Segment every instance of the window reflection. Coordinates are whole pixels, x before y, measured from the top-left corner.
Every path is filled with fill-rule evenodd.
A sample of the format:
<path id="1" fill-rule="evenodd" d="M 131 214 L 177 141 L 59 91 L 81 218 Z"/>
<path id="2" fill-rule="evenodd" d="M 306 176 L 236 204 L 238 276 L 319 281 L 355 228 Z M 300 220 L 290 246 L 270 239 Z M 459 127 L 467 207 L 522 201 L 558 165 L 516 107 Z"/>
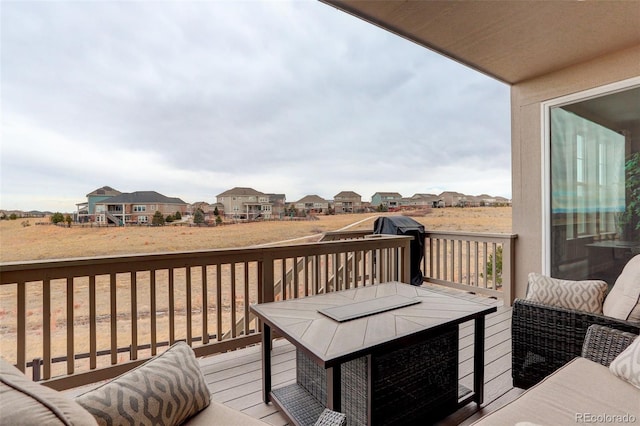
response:
<path id="1" fill-rule="evenodd" d="M 554 277 L 569 279 L 602 279 L 613 285 L 622 268 L 633 255 L 640 253 L 640 127 L 640 87 L 551 109 L 551 272 Z"/>

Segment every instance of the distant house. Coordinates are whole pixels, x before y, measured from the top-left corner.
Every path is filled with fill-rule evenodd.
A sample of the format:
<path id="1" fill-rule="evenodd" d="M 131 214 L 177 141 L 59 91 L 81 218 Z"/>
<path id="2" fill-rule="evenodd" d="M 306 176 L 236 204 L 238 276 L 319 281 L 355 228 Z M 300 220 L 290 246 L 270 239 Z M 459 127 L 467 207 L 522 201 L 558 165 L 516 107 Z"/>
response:
<path id="1" fill-rule="evenodd" d="M 261 218 L 270 219 L 272 216 L 273 205 L 270 201 L 270 196 L 252 188 L 242 187 L 235 187 L 217 195 L 217 202 L 224 206 L 224 217 L 236 220 L 253 220 Z"/>
<path id="2" fill-rule="evenodd" d="M 334 208 L 336 214 L 347 213 L 357 213 L 363 211 L 361 195 L 356 193 L 352 191 L 343 191 L 334 196 Z"/>
<path id="3" fill-rule="evenodd" d="M 461 193 L 452 191 L 446 191 L 439 194 L 439 198 L 444 202 L 444 207 L 464 207 L 467 202 L 467 196 Z"/>
<path id="4" fill-rule="evenodd" d="M 308 195 L 293 203 L 294 207 L 299 211 L 303 211 L 307 213 L 326 213 L 330 205 L 329 201 L 317 195 Z"/>
<path id="5" fill-rule="evenodd" d="M 178 198 L 170 197 L 165 196 L 154 191 L 137 191 L 130 193 L 123 193 L 105 199 L 95 203 L 95 222 L 104 224 L 113 223 L 118 224 L 135 223 L 142 224 L 151 222 L 154 214 L 157 210 L 165 217 L 169 215 L 175 215 L 178 211 L 182 215 L 186 214 L 187 210 L 187 203 Z"/>
<path id="6" fill-rule="evenodd" d="M 205 215 L 210 212 L 213 212 L 214 208 L 208 203 L 204 201 L 199 201 L 191 204 L 187 206 L 187 214 L 192 215 L 198 210 L 198 209 L 202 211 Z"/>
<path id="7" fill-rule="evenodd" d="M 215 219 L 215 213 L 214 215 L 216 205 L 203 201 L 199 201 L 188 205 L 187 210 L 187 215 L 194 215 L 198 209 L 203 213 L 205 222 L 214 221 Z"/>
<path id="8" fill-rule="evenodd" d="M 402 195 L 396 192 L 376 192 L 372 197 L 371 202 L 372 206 L 376 208 L 382 205 L 385 209 L 394 209 L 402 205 Z"/>
<path id="9" fill-rule="evenodd" d="M 405 200 L 405 205 L 410 206 L 417 208 L 425 208 L 438 207 L 437 205 L 441 198 L 438 195 L 425 193 L 417 193 Z"/>
<path id="10" fill-rule="evenodd" d="M 77 210 L 77 222 L 89 222 L 96 221 L 95 214 L 95 210 L 96 204 L 114 196 L 120 195 L 121 192 L 108 186 L 104 186 L 97 189 L 86 195 L 88 201 L 76 204 Z"/>
<path id="11" fill-rule="evenodd" d="M 286 202 L 286 198 L 285 194 L 267 194 L 269 201 L 271 205 L 271 216 L 275 218 L 282 218 L 285 214 Z"/>

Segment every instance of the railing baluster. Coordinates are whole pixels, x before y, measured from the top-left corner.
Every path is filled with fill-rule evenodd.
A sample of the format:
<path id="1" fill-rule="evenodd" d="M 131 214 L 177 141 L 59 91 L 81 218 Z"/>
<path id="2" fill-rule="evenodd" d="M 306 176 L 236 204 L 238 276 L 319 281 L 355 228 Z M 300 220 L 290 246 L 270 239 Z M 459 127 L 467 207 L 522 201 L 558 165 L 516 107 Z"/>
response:
<path id="1" fill-rule="evenodd" d="M 110 318 L 111 348 L 110 346 L 111 364 L 115 366 L 118 362 L 117 339 L 118 338 L 117 331 L 117 318 L 118 320 L 117 311 L 117 278 L 115 273 L 110 273 Z"/>
<path id="2" fill-rule="evenodd" d="M 483 287 L 486 288 L 488 287 L 487 284 L 488 277 L 487 272 L 487 267 L 488 257 L 487 253 L 488 249 L 487 244 L 486 242 L 483 242 L 483 261 L 482 265 L 483 273 Z"/>
<path id="3" fill-rule="evenodd" d="M 479 242 L 475 241 L 474 244 L 474 248 L 475 274 L 475 285 L 476 287 L 480 287 L 480 282 L 479 261 Z"/>
<path id="4" fill-rule="evenodd" d="M 96 286 L 95 275 L 89 275 L 89 321 L 90 333 L 89 335 L 90 347 L 89 351 L 90 355 L 90 369 L 95 369 L 97 366 L 97 341 L 96 302 Z"/>
<path id="5" fill-rule="evenodd" d="M 26 366 L 26 284 L 23 280 L 17 283 L 17 299 L 16 301 L 17 305 L 16 309 L 17 321 L 17 367 L 23 372 L 25 372 Z"/>
<path id="6" fill-rule="evenodd" d="M 74 373 L 75 363 L 74 327 L 74 282 L 73 277 L 67 277 L 66 289 L 67 303 L 67 316 L 66 320 L 67 338 L 67 374 L 70 375 Z"/>
<path id="7" fill-rule="evenodd" d="M 150 338 L 151 342 L 151 355 L 153 356 L 157 354 L 157 317 L 156 313 L 157 311 L 156 288 L 156 278 L 157 270 L 153 269 L 149 271 L 150 277 L 150 326 L 151 334 Z"/>
<path id="8" fill-rule="evenodd" d="M 358 287 L 358 278 L 359 269 L 358 271 L 359 261 L 358 263 L 359 255 L 359 251 L 354 251 L 352 256 L 352 275 L 351 273 L 352 278 L 351 281 L 354 288 Z"/>
<path id="9" fill-rule="evenodd" d="M 131 294 L 130 298 L 131 302 L 131 341 L 130 360 L 137 360 L 138 352 L 137 329 L 138 324 L 137 321 L 137 272 L 130 272 L 131 288 Z"/>
<path id="10" fill-rule="evenodd" d="M 313 256 L 314 261 L 313 264 L 313 280 L 314 294 L 318 294 L 319 292 L 320 270 L 319 259 L 319 255 L 314 255 L 316 256 Z"/>
<path id="11" fill-rule="evenodd" d="M 467 285 L 471 285 L 471 241 L 467 240 L 466 242 L 467 250 L 467 257 L 466 255 L 467 261 L 467 266 L 466 270 L 467 278 Z"/>
<path id="12" fill-rule="evenodd" d="M 223 306 L 222 301 L 222 271 L 221 264 L 217 264 L 216 267 L 216 340 L 221 342 L 223 333 L 222 332 L 222 310 Z"/>
<path id="13" fill-rule="evenodd" d="M 185 270 L 185 284 L 186 310 L 185 314 L 186 318 L 186 341 L 189 346 L 191 346 L 193 341 L 192 334 L 192 274 L 191 267 L 186 265 Z"/>
<path id="14" fill-rule="evenodd" d="M 209 343 L 208 316 L 208 283 L 207 268 L 206 264 L 201 266 L 202 284 L 202 291 L 201 295 L 202 299 L 202 342 L 204 346 Z"/>
<path id="15" fill-rule="evenodd" d="M 440 245 L 441 240 L 439 239 L 440 238 L 436 239 L 436 272 L 435 277 L 438 279 L 442 279 L 440 272 L 441 268 L 440 267 L 442 255 L 441 254 L 441 247 L 440 249 L 441 243 Z"/>
<path id="16" fill-rule="evenodd" d="M 236 298 L 236 263 L 231 263 L 230 266 L 231 281 L 230 294 L 231 292 L 230 301 L 230 310 L 231 320 L 230 324 L 231 330 L 231 337 L 234 338 L 236 337 L 236 329 L 234 325 L 236 324 L 236 302 L 235 304 Z"/>
<path id="17" fill-rule="evenodd" d="M 294 298 L 299 298 L 299 270 L 298 257 L 294 257 L 293 260 L 293 272 Z"/>
<path id="18" fill-rule="evenodd" d="M 498 280 L 497 271 L 497 260 L 498 262 L 497 253 L 498 255 L 497 249 L 497 245 L 498 244 L 494 243 L 492 244 L 493 248 L 493 260 L 492 265 L 493 289 L 497 290 L 497 284 Z"/>
<path id="19" fill-rule="evenodd" d="M 288 298 L 287 295 L 286 264 L 287 259 L 283 257 L 280 261 L 280 269 L 282 288 L 282 300 L 286 300 Z"/>
<path id="20" fill-rule="evenodd" d="M 455 279 L 456 282 L 462 282 L 462 240 L 458 240 L 457 242 L 458 248 L 458 278 Z"/>
<path id="21" fill-rule="evenodd" d="M 175 288 L 174 268 L 168 268 L 168 293 L 169 301 L 168 299 L 169 329 L 169 345 L 173 345 L 175 342 L 175 295 L 174 286 Z"/>
<path id="22" fill-rule="evenodd" d="M 443 243 L 443 256 L 442 260 L 443 266 L 443 279 L 446 280 L 448 279 L 448 270 L 447 266 L 448 252 L 448 240 L 444 238 Z"/>
<path id="23" fill-rule="evenodd" d="M 336 291 L 337 289 L 336 285 L 335 284 L 335 279 L 332 287 L 332 284 L 331 286 L 330 267 L 330 263 L 333 263 L 332 255 L 328 254 L 324 256 L 324 265 L 323 272 L 325 277 L 323 281 L 326 283 L 325 286 L 326 291 Z"/>
<path id="24" fill-rule="evenodd" d="M 42 328 L 43 336 L 43 379 L 47 380 L 51 378 L 51 331 L 52 327 L 51 320 L 51 282 L 48 278 L 43 281 L 43 330 Z"/>
<path id="25" fill-rule="evenodd" d="M 308 255 L 305 255 L 304 258 L 304 276 L 303 274 L 304 280 L 303 278 L 304 284 L 304 295 L 305 297 L 309 296 L 309 271 L 310 259 Z"/>
<path id="26" fill-rule="evenodd" d="M 249 307 L 250 303 L 249 284 L 249 266 L 246 261 L 244 264 L 244 323 L 244 335 L 248 335 L 250 330 L 250 316 Z"/>

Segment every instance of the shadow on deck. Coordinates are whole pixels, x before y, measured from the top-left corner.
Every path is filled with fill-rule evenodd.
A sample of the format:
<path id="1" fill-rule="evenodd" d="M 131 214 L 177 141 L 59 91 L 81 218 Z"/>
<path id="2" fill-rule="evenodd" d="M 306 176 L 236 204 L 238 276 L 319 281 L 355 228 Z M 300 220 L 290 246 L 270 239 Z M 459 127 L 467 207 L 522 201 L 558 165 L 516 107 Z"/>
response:
<path id="1" fill-rule="evenodd" d="M 273 425 L 286 425 L 288 420 L 271 404 L 267 405 L 262 401 L 261 382 L 261 347 L 257 345 L 249 348 L 204 358 L 199 361 L 212 394 L 213 399 L 224 404 Z M 502 302 L 498 302 L 498 312 L 486 316 L 485 347 L 485 401 L 480 408 L 474 403 L 470 403 L 439 423 L 439 425 L 467 425 L 512 400 L 524 391 L 512 387 L 511 370 L 511 308 L 502 306 Z M 272 363 L 272 384 L 274 388 L 295 382 L 296 376 L 295 347 L 282 338 L 273 342 Z M 473 379 L 473 322 L 460 325 L 459 368 L 460 383 L 471 388 Z M 445 289 L 441 291 L 456 293 L 459 296 L 474 298 L 478 296 Z"/>

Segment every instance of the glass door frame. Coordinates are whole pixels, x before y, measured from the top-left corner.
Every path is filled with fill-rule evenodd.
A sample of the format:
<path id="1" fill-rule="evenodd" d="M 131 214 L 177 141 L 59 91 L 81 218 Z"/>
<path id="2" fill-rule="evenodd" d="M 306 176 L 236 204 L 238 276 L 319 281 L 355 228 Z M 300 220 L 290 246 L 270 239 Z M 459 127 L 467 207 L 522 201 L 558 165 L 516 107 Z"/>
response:
<path id="1" fill-rule="evenodd" d="M 541 102 L 541 130 L 542 134 L 541 143 L 541 152 L 543 163 L 541 180 L 542 208 L 542 227 L 541 231 L 543 252 L 541 269 L 543 274 L 550 275 L 551 271 L 551 151 L 551 108 L 563 106 L 607 95 L 625 91 L 640 86 L 640 77 L 634 77 L 632 78 L 556 98 L 547 101 Z"/>

